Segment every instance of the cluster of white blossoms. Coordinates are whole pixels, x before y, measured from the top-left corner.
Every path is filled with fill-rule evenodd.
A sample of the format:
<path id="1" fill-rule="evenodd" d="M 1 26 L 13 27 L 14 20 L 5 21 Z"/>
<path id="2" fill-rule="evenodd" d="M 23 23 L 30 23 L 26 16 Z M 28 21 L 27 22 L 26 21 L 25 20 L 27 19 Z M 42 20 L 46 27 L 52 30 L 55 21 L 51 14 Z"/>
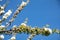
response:
<path id="1" fill-rule="evenodd" d="M 32 27 L 27 25 L 26 22 L 27 24 L 28 19 L 25 20 L 25 22 L 21 23 L 20 26 L 17 27 L 15 24 L 11 29 L 7 30 L 6 28 L 11 25 L 11 24 L 19 13 L 19 11 L 20 13 L 22 9 L 27 5 L 30 0 L 27 0 L 27 2 L 25 2 L 22 0 L 22 2 L 20 6 L 19 6 L 15 12 L 15 13 L 11 19 L 9 20 L 10 21 L 5 24 L 7 25 L 1 25 L 3 21 L 9 17 L 12 13 L 12 11 L 11 10 L 7 10 L 9 11 L 5 13 L 4 9 L 6 7 L 4 6 L 0 6 L 0 14 L 1 16 L 4 12 L 5 14 L 3 16 L 1 20 L 0 18 L 0 32 L 1 36 L 0 34 L 0 40 L 4 40 L 4 34 L 9 34 L 7 35 L 12 34 L 12 37 L 8 40 L 16 40 L 16 34 L 19 33 L 25 33 L 30 34 L 30 35 L 27 40 L 32 40 L 33 37 L 39 34 L 41 34 L 47 36 L 48 36 L 54 32 L 59 33 L 60 33 L 60 30 L 53 30 L 47 27 L 49 26 L 48 23 L 45 27 L 44 25 L 44 28 L 40 28 L 36 27 L 32 28 Z M 0 1 L 1 1 L 2 0 L 0 0 Z M 3 34 L 3 35 L 2 36 L 2 34 Z"/>
<path id="2" fill-rule="evenodd" d="M 5 13 L 3 17 L 3 19 L 6 19 L 11 15 L 12 11 L 11 10 L 7 10 L 9 11 Z"/>

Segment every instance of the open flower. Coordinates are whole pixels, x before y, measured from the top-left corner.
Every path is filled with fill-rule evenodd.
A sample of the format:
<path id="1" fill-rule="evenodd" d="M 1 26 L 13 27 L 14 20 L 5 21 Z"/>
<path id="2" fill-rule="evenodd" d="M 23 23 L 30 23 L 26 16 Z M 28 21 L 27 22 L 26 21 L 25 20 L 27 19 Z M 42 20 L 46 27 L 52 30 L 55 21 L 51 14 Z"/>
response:
<path id="1" fill-rule="evenodd" d="M 44 27 L 45 31 L 49 31 L 50 33 L 51 34 L 52 34 L 52 30 L 49 28 L 45 28 Z"/>
<path id="2" fill-rule="evenodd" d="M 52 30 L 49 28 L 42 28 L 44 29 L 42 34 L 46 36 L 50 36 L 48 35 L 52 34 Z"/>

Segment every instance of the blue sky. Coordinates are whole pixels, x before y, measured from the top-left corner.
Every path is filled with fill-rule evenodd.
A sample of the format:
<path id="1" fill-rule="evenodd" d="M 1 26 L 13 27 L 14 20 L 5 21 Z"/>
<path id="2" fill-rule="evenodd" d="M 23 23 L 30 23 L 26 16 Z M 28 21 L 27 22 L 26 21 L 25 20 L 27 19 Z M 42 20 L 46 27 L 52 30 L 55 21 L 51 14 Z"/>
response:
<path id="1" fill-rule="evenodd" d="M 15 20 L 12 24 L 12 25 L 8 27 L 11 28 L 12 28 L 13 25 L 17 25 L 17 26 L 21 24 L 23 21 L 24 23 L 25 18 L 28 18 L 28 22 L 27 25 L 31 25 L 33 27 L 37 26 L 43 28 L 44 25 L 49 24 L 51 26 L 49 27 L 53 29 L 57 28 L 55 29 L 60 29 L 60 0 L 30 0 L 29 4 L 22 10 L 20 14 L 19 13 Z M 4 22 L 3 21 L 3 25 L 9 20 L 14 13 L 14 12 L 17 8 L 17 5 L 18 7 L 20 3 L 21 5 L 21 0 L 9 0 L 9 2 L 5 10 L 6 12 L 10 9 L 12 9 L 13 12 L 11 16 Z M 60 40 L 59 36 L 60 38 L 60 35 L 59 35 L 55 33 L 56 34 L 53 34 L 47 37 L 47 36 L 38 35 L 33 38 L 33 40 Z M 16 40 L 26 40 L 29 35 L 23 33 L 21 34 L 17 34 L 16 38 L 18 39 Z M 3 40 L 8 40 L 11 36 L 5 35 L 5 39 Z M 6 3 L 6 0 L 2 0 L 4 1 L 0 2 L 0 5 L 4 5 L 2 4 Z M 27 0 L 23 0 L 25 1 Z"/>

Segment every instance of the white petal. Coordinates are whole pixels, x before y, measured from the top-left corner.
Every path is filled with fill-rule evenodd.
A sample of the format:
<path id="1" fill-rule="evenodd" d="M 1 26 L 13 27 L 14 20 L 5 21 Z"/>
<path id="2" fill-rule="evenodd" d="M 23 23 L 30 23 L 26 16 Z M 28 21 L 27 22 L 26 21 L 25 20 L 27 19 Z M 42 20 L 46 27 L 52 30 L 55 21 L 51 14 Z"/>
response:
<path id="1" fill-rule="evenodd" d="M 4 35 L 0 35 L 0 38 L 4 39 Z"/>
<path id="2" fill-rule="evenodd" d="M 2 7 L 1 5 L 1 9 L 4 9 L 3 5 Z"/>

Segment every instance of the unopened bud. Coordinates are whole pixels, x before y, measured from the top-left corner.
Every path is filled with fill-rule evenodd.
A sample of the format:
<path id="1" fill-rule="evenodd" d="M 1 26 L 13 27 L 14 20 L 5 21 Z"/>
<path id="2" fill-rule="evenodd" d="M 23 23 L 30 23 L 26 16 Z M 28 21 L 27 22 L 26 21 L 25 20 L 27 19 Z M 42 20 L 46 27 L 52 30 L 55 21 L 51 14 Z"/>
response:
<path id="1" fill-rule="evenodd" d="M 16 40 L 15 36 L 11 37 L 11 39 L 9 40 Z"/>
<path id="2" fill-rule="evenodd" d="M 26 24 L 24 23 L 22 23 L 20 24 L 26 26 Z"/>
<path id="3" fill-rule="evenodd" d="M 4 39 L 4 35 L 0 35 L 0 39 Z"/>

